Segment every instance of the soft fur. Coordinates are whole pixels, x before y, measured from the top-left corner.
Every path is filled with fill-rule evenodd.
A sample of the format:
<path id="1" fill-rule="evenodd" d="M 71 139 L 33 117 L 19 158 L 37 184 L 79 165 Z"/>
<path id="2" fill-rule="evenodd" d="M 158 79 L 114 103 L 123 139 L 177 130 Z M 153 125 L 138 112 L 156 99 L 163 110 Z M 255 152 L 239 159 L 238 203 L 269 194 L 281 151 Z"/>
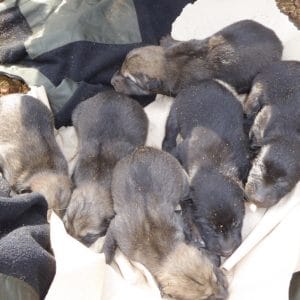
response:
<path id="1" fill-rule="evenodd" d="M 252 149 L 258 153 L 253 163 L 246 186 L 246 190 L 247 198 L 260 206 L 269 207 L 275 204 L 293 188 L 300 179 L 300 163 L 299 163 L 300 151 L 300 62 L 292 61 L 281 61 L 264 70 L 255 78 L 251 92 L 243 105 L 249 123 L 251 144 Z"/>
<path id="2" fill-rule="evenodd" d="M 9 182 L 14 193 L 35 192 L 39 192 L 46 198 L 49 208 L 54 209 L 59 215 L 63 214 L 64 210 L 67 206 L 71 195 L 71 182 L 68 176 L 68 167 L 67 162 L 57 144 L 54 135 L 54 127 L 52 114 L 48 108 L 40 101 L 30 96 L 19 94 L 13 94 L 0 97 L 0 164 L 4 177 Z"/>
<path id="3" fill-rule="evenodd" d="M 213 253 L 223 256 L 229 256 L 241 242 L 241 230 L 244 214 L 244 199 L 242 182 L 246 180 L 249 167 L 248 152 L 248 142 L 243 130 L 243 111 L 240 103 L 233 94 L 220 84 L 212 80 L 206 80 L 195 86 L 182 91 L 175 99 L 167 121 L 165 138 L 163 142 L 163 148 L 177 157 L 183 165 L 189 175 L 191 183 L 191 189 L 190 196 L 193 202 L 193 217 L 207 249 Z M 179 134 L 184 141 L 177 144 L 176 139 Z"/>
<path id="4" fill-rule="evenodd" d="M 169 38 L 163 40 L 160 46 L 148 46 L 135 49 L 129 52 L 120 70 L 113 76 L 111 83 L 118 92 L 134 95 L 144 95 L 156 93 L 168 95 L 175 95 L 182 89 L 197 83 L 204 79 L 215 78 L 220 79 L 230 84 L 240 93 L 244 93 L 249 91 L 251 87 L 251 82 L 258 72 L 275 61 L 280 60 L 282 53 L 282 44 L 274 32 L 270 29 L 252 20 L 243 20 L 226 27 L 209 37 L 203 40 L 192 40 L 181 42 L 173 40 Z"/>
<path id="5" fill-rule="evenodd" d="M 130 153 L 137 147 L 144 144 L 147 136 L 148 121 L 143 109 L 137 102 L 126 96 L 117 93 L 111 90 L 99 94 L 79 104 L 72 116 L 73 124 L 77 132 L 79 140 L 78 160 L 72 177 L 76 188 L 73 193 L 64 221 L 68 232 L 89 247 L 98 237 L 104 235 L 111 219 L 114 214 L 111 196 L 111 181 L 112 171 L 118 160 Z"/>
<path id="6" fill-rule="evenodd" d="M 108 263 L 112 261 L 116 246 L 130 259 L 142 263 L 155 277 L 163 294 L 174 299 L 188 300 L 197 299 L 225 299 L 227 295 L 227 283 L 222 272 L 213 265 L 204 253 L 199 251 L 194 246 L 185 244 L 181 216 L 174 211 L 181 199 L 185 199 L 188 194 L 189 187 L 186 175 L 179 163 L 169 154 L 153 148 L 141 147 L 119 162 L 113 172 L 112 193 L 116 215 L 110 224 L 104 245 L 104 252 Z"/>

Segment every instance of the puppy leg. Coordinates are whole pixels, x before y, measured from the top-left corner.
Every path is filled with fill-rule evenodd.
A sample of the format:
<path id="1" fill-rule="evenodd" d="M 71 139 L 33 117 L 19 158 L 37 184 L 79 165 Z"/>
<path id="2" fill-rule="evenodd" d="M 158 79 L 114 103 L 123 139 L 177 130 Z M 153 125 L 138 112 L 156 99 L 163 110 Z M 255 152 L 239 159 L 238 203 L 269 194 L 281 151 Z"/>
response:
<path id="1" fill-rule="evenodd" d="M 198 229 L 193 219 L 193 212 L 194 208 L 193 207 L 192 201 L 193 200 L 189 199 L 188 200 L 182 201 L 180 203 L 182 210 L 182 217 L 183 221 L 185 238 L 186 238 L 187 242 L 191 243 L 197 247 L 198 249 L 203 248 L 205 247 L 205 243 L 202 238 Z"/>
<path id="2" fill-rule="evenodd" d="M 165 136 L 162 144 L 162 148 L 163 150 L 168 152 L 171 153 L 172 151 L 176 146 L 176 139 L 179 132 L 179 128 L 178 126 L 176 110 L 174 105 L 172 105 L 167 121 L 166 126 L 165 132 Z"/>
<path id="3" fill-rule="evenodd" d="M 265 134 L 265 130 L 270 119 L 271 115 L 270 108 L 269 106 L 265 106 L 257 115 L 254 121 L 249 133 L 250 145 L 251 149 L 256 149 L 261 147 L 264 139 Z"/>
<path id="4" fill-rule="evenodd" d="M 262 105 L 263 101 L 262 101 L 264 96 L 263 91 L 263 86 L 261 82 L 257 81 L 256 81 L 254 85 L 253 85 L 249 94 L 246 98 L 243 104 L 244 113 L 245 113 L 247 119 L 245 123 L 245 131 L 248 133 L 253 123 L 254 119 L 256 115 L 259 111 Z"/>
<path id="5" fill-rule="evenodd" d="M 107 232 L 103 246 L 101 252 L 105 254 L 106 265 L 107 264 L 111 264 L 115 255 L 115 254 L 117 247 L 117 242 L 114 237 L 113 232 L 113 224 L 112 222 L 107 231 Z"/>

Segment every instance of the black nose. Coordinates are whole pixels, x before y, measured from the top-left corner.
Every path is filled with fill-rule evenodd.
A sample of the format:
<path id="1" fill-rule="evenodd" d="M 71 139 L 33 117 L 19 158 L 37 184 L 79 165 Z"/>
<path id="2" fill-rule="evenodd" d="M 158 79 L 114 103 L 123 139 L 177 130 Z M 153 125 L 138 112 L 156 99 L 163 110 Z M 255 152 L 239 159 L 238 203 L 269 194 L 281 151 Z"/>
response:
<path id="1" fill-rule="evenodd" d="M 234 252 L 234 248 L 230 248 L 232 249 L 226 249 L 222 250 L 222 256 L 224 257 L 228 257 Z"/>

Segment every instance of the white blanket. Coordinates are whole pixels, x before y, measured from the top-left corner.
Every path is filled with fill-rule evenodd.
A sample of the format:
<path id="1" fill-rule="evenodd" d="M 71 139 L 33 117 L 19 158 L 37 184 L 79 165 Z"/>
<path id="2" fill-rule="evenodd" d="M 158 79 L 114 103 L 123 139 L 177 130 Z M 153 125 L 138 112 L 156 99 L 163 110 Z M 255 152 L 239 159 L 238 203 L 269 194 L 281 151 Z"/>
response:
<path id="1" fill-rule="evenodd" d="M 230 295 L 229 300 L 288 300 L 288 287 L 293 272 L 300 269 L 300 183 L 295 189 L 275 206 L 268 210 L 260 209 L 253 211 L 248 206 L 243 229 L 243 243 L 222 265 L 230 281 Z M 111 300 L 128 299 L 161 299 L 157 285 L 151 275 L 144 267 L 137 263 L 131 262 L 119 251 L 112 266 L 105 265 L 103 254 L 95 253 L 67 235 L 60 220 L 54 214 L 51 219 L 51 240 L 57 262 L 57 272 L 46 299 L 51 300 L 68 299 L 77 300 L 107 299 Z M 174 39 L 185 40 L 193 38 L 203 38 L 212 34 L 225 26 L 242 19 L 253 19 L 273 29 L 278 35 L 284 44 L 284 59 L 300 59 L 300 33 L 277 8 L 274 0 L 199 0 L 193 4 L 188 5 L 174 23 L 172 33 Z M 166 97 L 158 96 L 155 102 L 151 103 L 145 110 L 150 120 L 150 130 L 146 144 L 160 148 L 164 133 L 164 126 L 172 99 Z M 76 160 L 76 135 L 73 128 L 60 128 L 57 137 L 58 141 L 69 161 L 71 172 Z M 103 238 L 92 247 L 96 251 L 100 249 Z"/>

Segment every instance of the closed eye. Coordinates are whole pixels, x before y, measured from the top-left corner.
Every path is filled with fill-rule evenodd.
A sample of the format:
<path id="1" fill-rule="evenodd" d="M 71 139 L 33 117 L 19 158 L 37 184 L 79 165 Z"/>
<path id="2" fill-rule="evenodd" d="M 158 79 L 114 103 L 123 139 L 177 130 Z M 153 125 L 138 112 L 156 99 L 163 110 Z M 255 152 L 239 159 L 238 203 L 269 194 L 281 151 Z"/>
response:
<path id="1" fill-rule="evenodd" d="M 137 81 L 135 77 L 129 73 L 127 72 L 126 71 L 123 75 L 125 78 L 130 80 L 134 83 L 137 84 Z"/>
<path id="2" fill-rule="evenodd" d="M 19 194 L 31 193 L 33 191 L 29 188 L 24 188 L 25 189 L 21 189 L 19 192 Z"/>
<path id="3" fill-rule="evenodd" d="M 234 228 L 238 228 L 240 224 L 239 222 L 234 221 L 232 224 L 233 229 Z"/>
<path id="4" fill-rule="evenodd" d="M 80 237 L 80 241 L 87 246 L 89 246 L 95 242 L 98 238 L 99 236 L 100 238 L 100 234 L 99 233 L 97 234 L 87 233 L 89 234 L 84 235 L 86 236 Z"/>

